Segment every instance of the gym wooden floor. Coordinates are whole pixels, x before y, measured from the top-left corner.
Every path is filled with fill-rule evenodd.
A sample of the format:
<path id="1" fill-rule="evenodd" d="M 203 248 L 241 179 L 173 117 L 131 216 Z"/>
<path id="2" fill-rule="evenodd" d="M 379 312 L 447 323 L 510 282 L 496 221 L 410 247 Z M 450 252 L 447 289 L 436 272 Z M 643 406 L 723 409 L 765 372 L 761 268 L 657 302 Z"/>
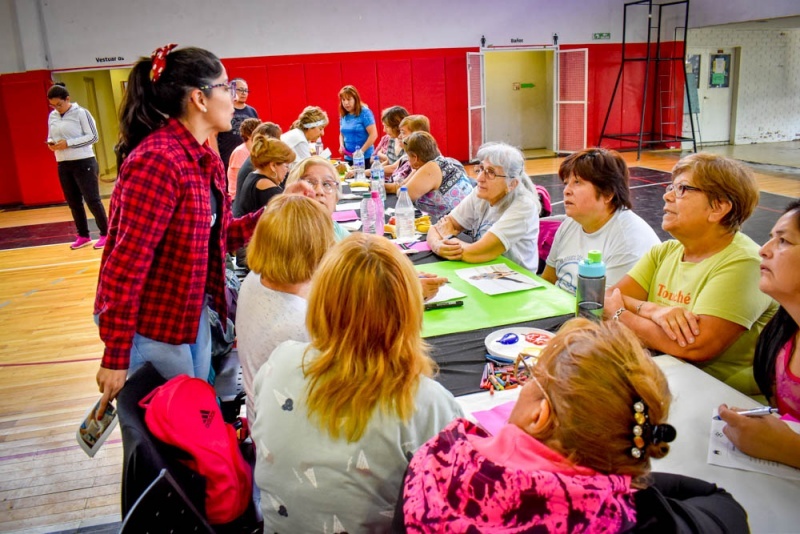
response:
<path id="1" fill-rule="evenodd" d="M 99 397 L 95 377 L 103 347 L 92 319 L 92 310 L 101 253 L 89 247 L 74 251 L 64 244 L 0 251 L 0 532 L 33 532 L 84 531 L 89 526 L 120 522 L 121 439 L 118 428 L 93 459 L 87 457 L 74 442 L 76 429 L 86 410 Z M 66 205 L 36 209 L 0 211 L 0 229 L 72 220 Z M 762 190 L 791 197 L 800 196 L 800 146 L 794 145 L 798 154 L 794 167 L 776 172 L 757 166 L 756 171 Z M 646 152 L 638 162 L 635 153 L 624 154 L 629 165 L 669 171 L 680 157 L 680 152 Z M 528 161 L 526 167 L 530 175 L 556 173 L 561 159 L 549 158 Z M 769 145 L 758 145 L 769 151 Z"/>

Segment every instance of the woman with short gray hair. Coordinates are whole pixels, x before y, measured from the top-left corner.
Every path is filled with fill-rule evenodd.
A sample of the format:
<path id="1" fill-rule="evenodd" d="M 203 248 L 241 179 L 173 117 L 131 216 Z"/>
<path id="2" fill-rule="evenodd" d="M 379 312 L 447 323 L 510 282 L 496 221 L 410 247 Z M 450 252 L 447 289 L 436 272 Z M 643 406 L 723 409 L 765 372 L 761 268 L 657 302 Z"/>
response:
<path id="1" fill-rule="evenodd" d="M 538 265 L 539 202 L 535 187 L 524 171 L 524 157 L 518 149 L 505 143 L 487 143 L 480 148 L 477 155 L 480 163 L 477 167 L 477 185 L 470 195 L 429 231 L 427 240 L 433 252 L 446 259 L 477 263 L 490 261 L 502 255 L 536 273 Z M 462 232 L 471 236 L 473 242 L 467 242 L 455 237 Z"/>

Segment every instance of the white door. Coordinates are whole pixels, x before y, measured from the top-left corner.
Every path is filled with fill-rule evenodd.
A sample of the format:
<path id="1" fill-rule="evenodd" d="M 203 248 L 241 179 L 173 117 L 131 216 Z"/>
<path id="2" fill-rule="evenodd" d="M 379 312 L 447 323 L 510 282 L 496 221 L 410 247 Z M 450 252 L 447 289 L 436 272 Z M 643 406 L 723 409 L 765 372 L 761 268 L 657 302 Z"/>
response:
<path id="1" fill-rule="evenodd" d="M 698 145 L 727 144 L 731 142 L 731 113 L 732 99 L 736 78 L 736 74 L 734 70 L 735 58 L 735 52 L 733 48 L 688 48 L 687 65 L 696 71 L 694 82 L 697 84 L 697 124 L 698 130 L 696 138 Z M 684 130 L 684 135 L 691 134 L 686 129 L 686 120 Z"/>
<path id="2" fill-rule="evenodd" d="M 576 152 L 586 147 L 587 99 L 588 75 L 588 49 L 557 50 L 556 119 L 555 152 Z"/>
<path id="3" fill-rule="evenodd" d="M 475 161 L 478 150 L 485 140 L 485 111 L 486 107 L 485 98 L 484 59 L 483 53 L 467 53 L 468 85 L 468 110 L 469 116 L 468 120 L 469 130 L 469 155 L 470 161 Z"/>

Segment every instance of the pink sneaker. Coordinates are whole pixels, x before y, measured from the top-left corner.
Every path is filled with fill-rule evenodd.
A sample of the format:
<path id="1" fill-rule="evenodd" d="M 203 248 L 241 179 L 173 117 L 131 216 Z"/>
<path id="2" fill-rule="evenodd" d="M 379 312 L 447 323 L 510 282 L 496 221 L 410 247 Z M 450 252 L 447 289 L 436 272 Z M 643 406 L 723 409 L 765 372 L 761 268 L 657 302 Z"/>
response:
<path id="1" fill-rule="evenodd" d="M 107 238 L 107 236 L 100 236 L 98 240 L 95 243 L 93 247 L 95 249 L 103 249 L 105 245 Z"/>
<path id="2" fill-rule="evenodd" d="M 78 249 L 86 246 L 91 244 L 91 240 L 89 237 L 77 236 L 76 240 L 70 245 L 70 249 Z"/>

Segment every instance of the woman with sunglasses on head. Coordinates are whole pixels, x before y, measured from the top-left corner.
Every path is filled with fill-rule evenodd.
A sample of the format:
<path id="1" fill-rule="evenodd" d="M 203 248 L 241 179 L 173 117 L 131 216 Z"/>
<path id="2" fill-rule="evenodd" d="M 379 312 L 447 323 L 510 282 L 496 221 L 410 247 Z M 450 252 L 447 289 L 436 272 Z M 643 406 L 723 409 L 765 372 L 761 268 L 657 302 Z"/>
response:
<path id="1" fill-rule="evenodd" d="M 408 191 L 409 196 L 416 208 L 429 215 L 434 223 L 451 211 L 471 193 L 473 188 L 462 165 L 456 160 L 442 156 L 432 135 L 426 132 L 415 132 L 402 140 L 412 172 L 404 184 Z"/>
<path id="2" fill-rule="evenodd" d="M 518 149 L 504 143 L 487 143 L 479 149 L 477 157 L 481 162 L 478 166 L 477 185 L 467 197 L 446 216 L 430 229 L 427 235 L 427 242 L 436 254 L 449 260 L 459 260 L 471 263 L 480 263 L 490 261 L 502 255 L 533 272 L 538 269 L 538 243 L 540 202 L 534 186 L 524 170 L 524 157 Z M 469 234 L 472 239 L 471 244 L 455 237 L 462 232 Z"/>
<path id="3" fill-rule="evenodd" d="M 53 109 L 48 118 L 48 131 L 47 146 L 55 155 L 60 183 L 77 229 L 77 239 L 70 245 L 70 249 L 77 249 L 92 244 L 84 204 L 84 200 L 94 216 L 101 236 L 94 245 L 94 249 L 103 249 L 107 238 L 108 224 L 106 212 L 100 196 L 98 180 L 99 169 L 92 145 L 99 141 L 95 122 L 89 111 L 70 100 L 70 95 L 64 84 L 57 83 L 48 89 L 47 96 L 50 105 Z"/>
<path id="4" fill-rule="evenodd" d="M 777 308 L 772 299 L 758 290 L 760 260 L 757 243 L 739 231 L 741 226 L 753 212 L 758 202 L 758 188 L 751 171 L 735 160 L 712 154 L 699 153 L 687 156 L 678 162 L 672 172 L 672 183 L 666 188 L 662 228 L 675 238 L 652 247 L 623 279 L 607 291 L 604 309 L 604 318 L 621 321 L 631 328 L 649 348 L 678 357 L 694 364 L 718 379 L 748 395 L 758 394 L 752 366 L 756 339 Z"/>
<path id="5" fill-rule="evenodd" d="M 134 64 L 120 111 L 121 150 L 126 154 L 112 195 L 108 238 L 101 262 L 94 311 L 105 347 L 97 380 L 102 396 L 100 413 L 124 385 L 127 374 L 149 361 L 167 378 L 183 373 L 206 380 L 210 372 L 211 340 L 206 302 L 226 321 L 225 276 L 225 254 L 248 242 L 261 211 L 238 219 L 232 218 L 224 170 L 218 155 L 207 144 L 210 136 L 229 129 L 234 110 L 232 89 L 221 61 L 213 54 L 200 48 L 175 49 L 172 43 Z"/>
<path id="6" fill-rule="evenodd" d="M 253 138 L 250 158 L 255 170 L 246 177 L 238 197 L 234 201 L 238 207 L 236 211 L 243 214 L 252 213 L 263 207 L 274 197 L 283 192 L 282 185 L 288 173 L 291 164 L 296 158 L 295 152 L 286 143 L 259 133 Z"/>
<path id="7" fill-rule="evenodd" d="M 559 177 L 564 184 L 564 206 L 567 217 L 559 227 L 555 235 L 542 278 L 573 294 L 576 293 L 579 261 L 585 258 L 589 250 L 600 250 L 606 267 L 606 284 L 612 285 L 618 282 L 649 248 L 661 242 L 653 229 L 640 217 L 632 211 L 631 195 L 629 187 L 629 170 L 622 156 L 616 151 L 599 148 L 590 148 L 571 154 L 560 164 Z"/>
<path id="8" fill-rule="evenodd" d="M 222 159 L 226 172 L 229 164 L 230 155 L 236 147 L 242 144 L 243 140 L 240 134 L 240 128 L 243 121 L 248 118 L 259 118 L 256 109 L 246 103 L 249 95 L 249 87 L 246 81 L 241 78 L 236 78 L 230 81 L 235 88 L 234 105 L 234 112 L 230 124 L 230 129 L 217 133 L 216 140 L 221 160 Z"/>
<path id="9" fill-rule="evenodd" d="M 582 318 L 569 321 L 549 343 L 532 369 L 506 424 L 493 436 L 467 419 L 457 419 L 419 449 L 410 462 L 394 515 L 394 532 L 541 532 L 554 533 L 639 532 L 714 533 L 747 531 L 747 514 L 732 497 L 712 484 L 688 477 L 650 472 L 652 459 L 666 457 L 677 430 L 666 422 L 672 398 L 664 374 L 627 327 L 611 323 L 594 323 Z"/>
<path id="10" fill-rule="evenodd" d="M 769 241 L 760 249 L 761 265 L 760 289 L 779 303 L 780 308 L 761 333 L 756 346 L 753 368 L 756 380 L 761 391 L 772 406 L 778 408 L 780 414 L 800 419 L 800 311 L 800 200 L 794 200 L 772 229 Z M 727 424 L 723 431 L 738 449 L 752 456 L 791 465 L 800 469 L 800 435 L 776 416 L 752 417 L 741 415 L 727 406 L 721 405 L 718 414 Z"/>
<path id="11" fill-rule="evenodd" d="M 377 139 L 377 129 L 373 112 L 361 101 L 360 94 L 354 86 L 346 85 L 339 91 L 340 137 L 340 153 L 349 164 L 353 165 L 353 155 L 359 148 L 363 152 L 365 161 L 365 169 L 369 169 L 374 148 L 373 145 Z"/>

